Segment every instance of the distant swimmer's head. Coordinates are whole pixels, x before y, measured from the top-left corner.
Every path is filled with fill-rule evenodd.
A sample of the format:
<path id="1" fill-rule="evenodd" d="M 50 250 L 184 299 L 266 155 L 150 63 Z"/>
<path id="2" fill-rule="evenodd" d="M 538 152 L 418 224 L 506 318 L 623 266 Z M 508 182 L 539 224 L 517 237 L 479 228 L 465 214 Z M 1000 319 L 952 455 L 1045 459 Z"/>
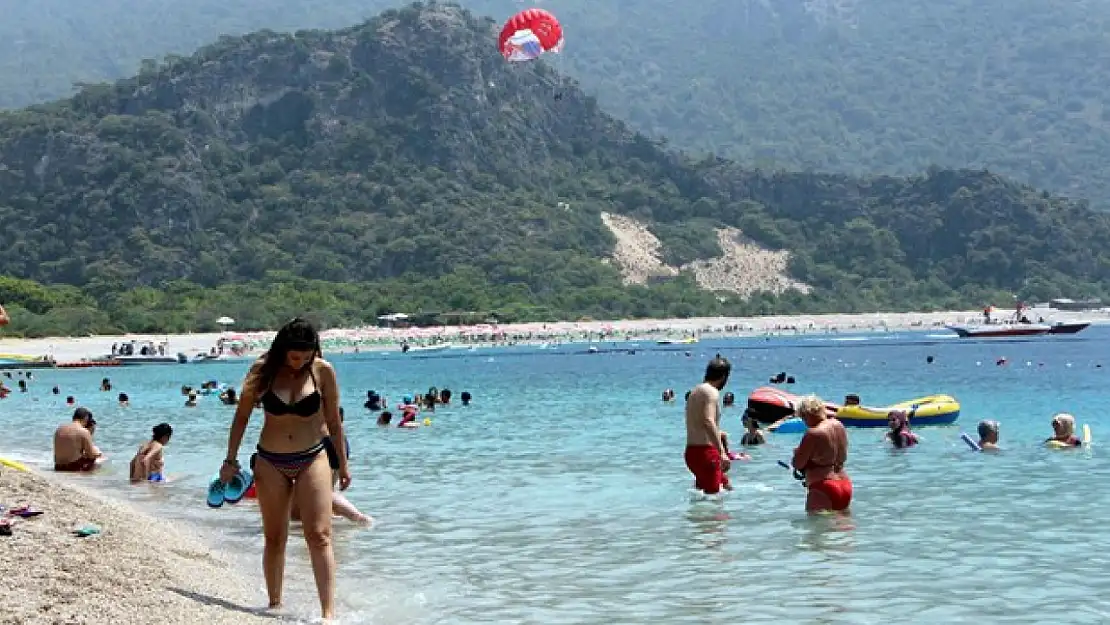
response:
<path id="1" fill-rule="evenodd" d="M 57 395 L 61 394 L 60 393 L 60 389 L 58 386 L 54 386 L 52 389 L 52 394 Z"/>
<path id="2" fill-rule="evenodd" d="M 129 405 L 129 396 L 125 393 L 119 393 L 118 398 L 118 403 L 121 405 Z"/>
<path id="3" fill-rule="evenodd" d="M 731 392 L 726 392 L 723 398 L 723 402 L 724 406 L 733 406 L 735 403 L 735 395 Z"/>
<path id="4" fill-rule="evenodd" d="M 688 390 L 684 395 L 684 401 L 688 402 L 690 395 L 691 395 L 691 391 Z"/>
<path id="5" fill-rule="evenodd" d="M 997 443 L 999 438 L 1000 428 L 1000 422 L 992 420 L 981 420 L 978 425 L 978 433 L 981 443 Z"/>
<path id="6" fill-rule="evenodd" d="M 718 389 L 723 388 L 727 382 L 731 371 L 731 366 L 730 361 L 718 354 L 708 363 L 705 374 L 704 381 L 714 386 Z"/>
<path id="7" fill-rule="evenodd" d="M 1051 423 L 1056 436 L 1061 439 L 1074 436 L 1075 430 L 1075 417 L 1067 413 L 1058 413 L 1053 418 Z"/>
<path id="8" fill-rule="evenodd" d="M 814 395 L 810 395 L 801 399 L 797 404 L 795 410 L 795 414 L 805 422 L 808 427 L 814 427 L 826 419 L 826 411 L 825 402 L 820 398 Z"/>
<path id="9" fill-rule="evenodd" d="M 392 413 L 389 411 L 383 411 L 379 416 L 377 422 L 378 425 L 389 425 L 391 421 L 392 417 Z"/>
<path id="10" fill-rule="evenodd" d="M 172 427 L 167 423 L 161 423 L 153 427 L 152 436 L 152 440 L 160 443 L 164 445 L 168 444 L 173 433 Z"/>
<path id="11" fill-rule="evenodd" d="M 859 395 L 855 394 L 848 394 L 845 398 L 844 405 L 859 405 L 861 401 Z"/>
<path id="12" fill-rule="evenodd" d="M 469 405 L 472 399 L 471 393 L 467 391 L 463 391 L 460 396 L 462 402 L 464 406 Z"/>
<path id="13" fill-rule="evenodd" d="M 75 403 L 75 398 L 72 396 L 67 396 L 67 397 L 66 401 L 67 405 L 74 405 Z"/>

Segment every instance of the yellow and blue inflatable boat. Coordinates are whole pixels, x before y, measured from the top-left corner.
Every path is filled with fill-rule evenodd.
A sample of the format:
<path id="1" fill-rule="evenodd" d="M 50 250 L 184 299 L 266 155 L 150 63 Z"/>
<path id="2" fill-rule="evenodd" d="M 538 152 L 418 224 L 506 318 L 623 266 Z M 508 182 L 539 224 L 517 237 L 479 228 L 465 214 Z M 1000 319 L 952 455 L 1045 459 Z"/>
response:
<path id="1" fill-rule="evenodd" d="M 846 427 L 888 427 L 888 413 L 895 410 L 904 410 L 909 414 L 911 427 L 950 425 L 958 419 L 960 412 L 960 404 L 954 397 L 946 395 L 932 395 L 878 408 L 855 405 L 842 406 L 837 410 L 836 417 Z"/>

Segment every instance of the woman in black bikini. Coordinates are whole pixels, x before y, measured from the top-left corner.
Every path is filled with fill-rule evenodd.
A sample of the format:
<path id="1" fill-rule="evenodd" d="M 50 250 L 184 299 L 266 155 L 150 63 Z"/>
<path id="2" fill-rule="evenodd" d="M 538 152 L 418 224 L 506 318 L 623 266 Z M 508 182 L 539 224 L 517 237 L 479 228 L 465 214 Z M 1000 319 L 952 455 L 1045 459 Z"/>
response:
<path id="1" fill-rule="evenodd" d="M 227 456 L 220 470 L 221 481 L 229 482 L 239 470 L 238 451 L 253 408 L 259 400 L 264 410 L 264 422 L 256 452 L 251 456 L 265 539 L 263 566 L 270 607 L 281 606 L 283 577 L 291 505 L 295 499 L 302 516 L 303 531 L 310 555 L 323 616 L 326 620 L 334 616 L 335 564 L 331 541 L 332 529 L 332 471 L 326 451 L 329 443 L 336 449 L 345 449 L 343 426 L 339 416 L 339 394 L 334 368 L 321 357 L 318 334 L 311 324 L 301 319 L 293 319 L 279 330 L 270 348 L 252 367 L 243 386 L 230 432 Z M 351 480 L 346 454 L 337 454 L 339 486 L 345 491 Z M 321 438 L 322 425 L 326 425 L 330 440 Z"/>

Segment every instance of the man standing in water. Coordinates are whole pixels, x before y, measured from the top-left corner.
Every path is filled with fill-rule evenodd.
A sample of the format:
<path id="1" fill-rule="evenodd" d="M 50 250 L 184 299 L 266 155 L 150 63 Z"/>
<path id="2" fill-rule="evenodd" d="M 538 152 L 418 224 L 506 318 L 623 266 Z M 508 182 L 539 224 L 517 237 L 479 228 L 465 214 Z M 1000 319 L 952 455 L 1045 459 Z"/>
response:
<path id="1" fill-rule="evenodd" d="M 685 409 L 687 436 L 685 461 L 688 468 L 695 477 L 695 487 L 707 494 L 716 494 L 723 488 L 732 490 L 726 475 L 731 465 L 720 432 L 720 391 L 726 385 L 731 369 L 729 361 L 718 354 L 707 366 L 704 381 L 693 389 L 688 396 Z"/>

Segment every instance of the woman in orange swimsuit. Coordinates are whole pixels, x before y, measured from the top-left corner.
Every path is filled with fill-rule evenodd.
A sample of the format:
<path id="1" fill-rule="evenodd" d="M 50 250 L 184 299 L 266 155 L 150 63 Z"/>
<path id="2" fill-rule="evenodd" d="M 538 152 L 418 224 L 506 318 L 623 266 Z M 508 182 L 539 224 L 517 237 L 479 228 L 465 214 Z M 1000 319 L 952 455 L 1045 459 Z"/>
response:
<path id="1" fill-rule="evenodd" d="M 844 468 L 848 453 L 848 440 L 845 428 L 837 419 L 826 418 L 826 409 L 824 401 L 814 395 L 801 400 L 796 408 L 796 414 L 805 421 L 808 428 L 794 454 L 792 463 L 795 470 L 803 474 L 808 491 L 806 511 L 812 513 L 828 510 L 841 511 L 848 509 L 852 496 L 852 483 Z"/>
<path id="2" fill-rule="evenodd" d="M 303 531 L 310 555 L 323 616 L 327 620 L 334 616 L 335 563 L 332 547 L 332 470 L 321 433 L 325 425 L 334 449 L 344 449 L 343 425 L 339 416 L 339 394 L 335 371 L 321 356 L 318 334 L 311 324 L 301 319 L 294 319 L 279 330 L 269 350 L 252 367 L 243 385 L 230 433 L 227 456 L 220 470 L 220 479 L 227 483 L 239 472 L 238 451 L 255 402 L 260 402 L 264 410 L 264 421 L 256 452 L 251 458 L 265 539 L 263 566 L 270 607 L 281 606 L 284 565 L 291 506 L 296 500 L 303 522 Z M 340 488 L 345 490 L 352 482 L 346 456 L 339 453 L 337 471 Z"/>

